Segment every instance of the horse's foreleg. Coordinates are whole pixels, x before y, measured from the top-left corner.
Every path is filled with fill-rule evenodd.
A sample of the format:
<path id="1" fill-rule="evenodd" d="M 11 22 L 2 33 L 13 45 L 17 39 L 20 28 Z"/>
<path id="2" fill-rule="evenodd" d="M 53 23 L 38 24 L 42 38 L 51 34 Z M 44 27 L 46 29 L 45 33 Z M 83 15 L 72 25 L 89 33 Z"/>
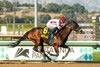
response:
<path id="1" fill-rule="evenodd" d="M 61 47 L 69 49 L 68 50 L 66 54 L 64 54 L 66 55 L 61 58 L 63 59 L 68 56 L 69 52 L 70 52 L 70 48 L 68 46 L 64 45 L 60 46 Z"/>
<path id="2" fill-rule="evenodd" d="M 46 54 L 44 50 L 44 46 L 45 45 L 41 44 L 41 48 L 40 53 L 41 51 L 45 60 L 46 58 L 46 56 L 49 60 L 50 61 L 51 61 L 51 57 L 50 59 L 48 55 L 46 55 Z"/>
<path id="3" fill-rule="evenodd" d="M 69 52 L 70 52 L 70 48 L 68 46 L 68 50 L 66 54 L 64 54 L 66 55 L 61 58 L 63 59 L 68 56 Z"/>

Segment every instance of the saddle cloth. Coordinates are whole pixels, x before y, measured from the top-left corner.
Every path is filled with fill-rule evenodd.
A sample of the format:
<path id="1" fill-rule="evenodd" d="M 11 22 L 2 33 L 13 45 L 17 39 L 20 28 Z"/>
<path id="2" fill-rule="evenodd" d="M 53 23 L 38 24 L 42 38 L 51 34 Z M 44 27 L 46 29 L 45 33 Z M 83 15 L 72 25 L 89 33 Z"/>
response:
<path id="1" fill-rule="evenodd" d="M 48 39 L 50 34 L 49 32 L 49 28 L 47 27 L 45 27 L 41 36 L 42 37 Z"/>

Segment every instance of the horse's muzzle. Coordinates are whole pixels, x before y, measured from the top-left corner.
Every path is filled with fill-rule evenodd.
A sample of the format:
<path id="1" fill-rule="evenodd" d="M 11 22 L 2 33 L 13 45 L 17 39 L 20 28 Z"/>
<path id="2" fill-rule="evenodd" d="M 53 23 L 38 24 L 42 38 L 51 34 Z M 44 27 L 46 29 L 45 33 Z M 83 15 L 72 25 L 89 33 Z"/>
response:
<path id="1" fill-rule="evenodd" d="M 82 28 L 81 30 L 80 28 L 79 33 L 82 34 L 83 32 Z"/>

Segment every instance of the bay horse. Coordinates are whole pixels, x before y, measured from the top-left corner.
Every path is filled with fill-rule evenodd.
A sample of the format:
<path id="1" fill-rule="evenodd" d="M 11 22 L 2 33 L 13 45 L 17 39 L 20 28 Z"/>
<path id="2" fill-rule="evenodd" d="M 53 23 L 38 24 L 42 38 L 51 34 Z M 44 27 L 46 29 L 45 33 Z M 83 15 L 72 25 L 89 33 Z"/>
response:
<path id="1" fill-rule="evenodd" d="M 76 21 L 72 20 L 71 20 L 67 22 L 64 27 L 59 30 L 58 32 L 54 34 L 54 38 L 52 43 L 52 47 L 53 46 L 56 53 L 55 55 L 50 53 L 51 52 L 48 52 L 49 54 L 55 56 L 59 56 L 59 49 L 57 48 L 61 47 L 69 49 L 68 50 L 66 54 L 64 54 L 66 55 L 61 58 L 64 59 L 68 54 L 70 50 L 69 46 L 65 45 L 65 43 L 68 39 L 69 34 L 73 31 L 71 30 L 77 31 L 75 32 L 82 33 L 83 32 L 81 28 Z M 36 27 L 28 31 L 19 39 L 15 42 L 10 45 L 11 46 L 13 47 L 18 46 L 21 41 L 27 38 L 29 40 L 35 43 L 35 45 L 33 49 L 34 50 L 43 54 L 44 58 L 46 57 L 50 60 L 52 59 L 50 58 L 46 55 L 46 54 L 44 50 L 44 46 L 43 43 L 45 43 L 49 45 L 50 47 L 50 42 L 49 41 L 51 40 L 41 37 L 41 36 L 43 32 L 44 28 L 38 27 Z M 42 46 L 41 47 L 40 51 L 38 51 L 38 46 Z"/>

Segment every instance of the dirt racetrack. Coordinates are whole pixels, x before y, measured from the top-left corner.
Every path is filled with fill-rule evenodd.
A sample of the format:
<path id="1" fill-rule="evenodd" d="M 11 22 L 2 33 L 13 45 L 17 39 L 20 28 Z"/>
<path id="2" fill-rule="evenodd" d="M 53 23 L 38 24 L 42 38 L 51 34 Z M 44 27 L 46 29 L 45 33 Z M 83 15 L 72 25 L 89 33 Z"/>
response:
<path id="1" fill-rule="evenodd" d="M 100 67 L 100 63 L 29 63 L 27 64 L 0 64 L 0 67 Z"/>

